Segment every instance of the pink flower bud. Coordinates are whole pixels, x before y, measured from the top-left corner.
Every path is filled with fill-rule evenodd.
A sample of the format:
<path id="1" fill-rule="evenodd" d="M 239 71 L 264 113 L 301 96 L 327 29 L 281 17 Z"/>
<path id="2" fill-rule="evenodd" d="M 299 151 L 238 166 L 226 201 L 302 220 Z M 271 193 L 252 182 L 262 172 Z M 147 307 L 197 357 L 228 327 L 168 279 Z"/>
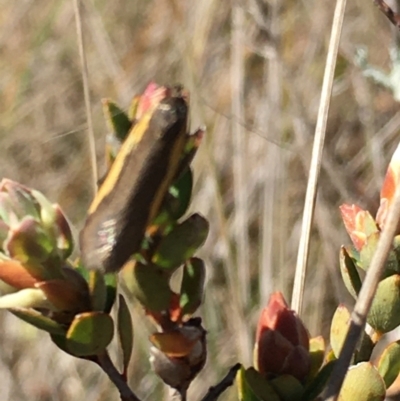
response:
<path id="1" fill-rule="evenodd" d="M 255 364 L 260 373 L 267 376 L 289 374 L 302 381 L 307 375 L 310 369 L 311 363 L 309 353 L 309 336 L 307 331 L 300 319 L 294 311 L 290 310 L 281 293 L 277 292 L 271 295 L 268 305 L 262 312 L 258 324 L 256 336 L 255 353 Z"/>

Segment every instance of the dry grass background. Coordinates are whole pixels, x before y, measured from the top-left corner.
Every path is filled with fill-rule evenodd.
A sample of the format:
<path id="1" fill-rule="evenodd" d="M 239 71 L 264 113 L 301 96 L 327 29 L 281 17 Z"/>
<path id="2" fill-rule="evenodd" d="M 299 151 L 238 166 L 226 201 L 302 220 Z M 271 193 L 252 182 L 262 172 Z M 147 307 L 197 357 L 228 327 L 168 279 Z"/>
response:
<path id="1" fill-rule="evenodd" d="M 207 135 L 195 162 L 196 188 L 192 209 L 203 213 L 211 221 L 211 233 L 201 253 L 209 265 L 206 298 L 201 312 L 208 330 L 209 356 L 206 367 L 189 392 L 189 399 L 196 401 L 237 360 L 250 365 L 254 328 L 259 311 L 273 290 L 280 290 L 290 299 L 309 161 L 334 4 L 329 0 L 250 0 L 239 2 L 166 0 L 148 1 L 84 1 L 83 16 L 99 170 L 104 173 L 103 150 L 106 129 L 101 110 L 101 98 L 110 97 L 127 107 L 131 96 L 141 91 L 149 80 L 171 84 L 180 82 L 191 91 L 192 129 L 201 123 L 207 125 Z M 91 196 L 91 175 L 79 57 L 72 1 L 0 0 L 0 176 L 12 178 L 42 191 L 53 201 L 59 203 L 77 228 L 81 227 Z M 350 302 L 338 273 L 338 251 L 341 244 L 348 241 L 341 224 L 337 206 L 344 202 L 357 203 L 375 213 L 382 179 L 397 140 L 400 112 L 390 93 L 364 78 L 354 61 L 355 50 L 361 45 L 369 48 L 369 61 L 383 69 L 390 69 L 388 50 L 392 38 L 388 22 L 370 2 L 363 0 L 348 1 L 337 68 L 312 241 L 303 317 L 312 335 L 327 335 L 333 310 L 339 302 Z M 58 350 L 44 334 L 30 328 L 5 312 L 1 314 L 0 351 L 0 400 L 86 400 L 117 399 L 117 395 L 98 368 L 88 362 L 77 361 Z M 133 306 L 136 348 L 132 366 L 131 384 L 144 401 L 168 398 L 157 378 L 148 370 L 146 336 L 141 311 Z M 222 399 L 235 400 L 235 389 L 228 391 Z"/>

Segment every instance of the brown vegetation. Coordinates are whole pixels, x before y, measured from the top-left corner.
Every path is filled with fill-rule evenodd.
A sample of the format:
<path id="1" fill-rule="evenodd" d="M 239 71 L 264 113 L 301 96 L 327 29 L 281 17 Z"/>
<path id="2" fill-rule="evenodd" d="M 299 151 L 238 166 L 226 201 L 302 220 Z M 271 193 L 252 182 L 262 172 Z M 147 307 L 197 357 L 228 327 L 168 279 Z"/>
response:
<path id="1" fill-rule="evenodd" d="M 191 389 L 189 398 L 196 401 L 235 361 L 250 364 L 255 321 L 271 290 L 280 290 L 290 297 L 312 141 L 334 4 L 329 0 L 310 1 L 248 0 L 235 7 L 232 2 L 212 0 L 192 2 L 177 0 L 139 1 L 85 1 L 83 20 L 100 171 L 104 173 L 103 152 L 106 126 L 102 116 L 101 97 L 111 97 L 127 107 L 131 96 L 142 91 L 150 79 L 166 84 L 181 83 L 191 91 L 192 129 L 201 124 L 208 126 L 205 142 L 195 162 L 196 186 L 193 209 L 206 215 L 211 223 L 211 233 L 202 254 L 208 265 L 207 295 L 202 311 L 208 335 L 210 353 L 206 367 Z M 72 2 L 61 1 L 43 2 L 5 0 L 0 17 L 0 176 L 11 178 L 43 191 L 47 197 L 60 204 L 76 227 L 80 228 L 92 196 L 90 167 L 80 66 Z M 391 93 L 366 79 L 353 59 L 359 45 L 369 50 L 369 62 L 387 71 L 391 68 L 388 52 L 392 38 L 389 23 L 372 2 L 353 0 L 347 7 L 339 55 L 318 199 L 305 297 L 304 320 L 314 335 L 325 334 L 335 305 L 349 299 L 338 276 L 339 245 L 348 241 L 340 221 L 338 205 L 344 202 L 357 203 L 375 213 L 381 183 L 399 131 L 400 113 Z M 114 391 L 101 371 L 89 362 L 77 361 L 58 350 L 45 336 L 2 312 L 0 360 L 0 400 L 107 400 Z M 132 366 L 132 387 L 146 399 L 161 399 L 161 383 L 149 370 L 147 333 L 143 328 L 141 310 L 134 310 L 136 351 Z M 234 399 L 232 388 L 222 399 Z"/>

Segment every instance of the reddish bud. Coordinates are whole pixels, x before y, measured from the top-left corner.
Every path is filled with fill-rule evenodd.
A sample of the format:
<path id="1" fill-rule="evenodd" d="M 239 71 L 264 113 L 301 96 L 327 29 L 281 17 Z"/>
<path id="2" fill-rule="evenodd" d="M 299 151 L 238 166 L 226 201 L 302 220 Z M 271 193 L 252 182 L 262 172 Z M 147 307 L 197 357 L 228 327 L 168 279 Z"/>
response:
<path id="1" fill-rule="evenodd" d="M 256 336 L 255 355 L 255 364 L 260 373 L 266 375 L 278 375 L 289 374 L 300 380 L 304 379 L 310 370 L 311 362 L 309 354 L 309 336 L 307 331 L 300 319 L 294 311 L 290 310 L 281 293 L 277 292 L 271 295 L 268 305 L 262 312 L 258 324 Z"/>

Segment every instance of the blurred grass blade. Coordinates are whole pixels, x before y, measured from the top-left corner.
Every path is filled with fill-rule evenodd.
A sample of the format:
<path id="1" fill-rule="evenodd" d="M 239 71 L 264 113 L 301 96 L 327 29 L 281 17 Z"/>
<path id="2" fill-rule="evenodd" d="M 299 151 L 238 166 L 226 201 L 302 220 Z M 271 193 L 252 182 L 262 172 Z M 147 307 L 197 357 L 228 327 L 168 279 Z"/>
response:
<path id="1" fill-rule="evenodd" d="M 82 76 L 84 95 L 86 113 L 88 128 L 88 136 L 92 170 L 92 179 L 93 193 L 97 193 L 97 187 L 98 177 L 96 155 L 94 132 L 92 115 L 91 108 L 91 103 L 88 79 L 88 71 L 86 55 L 84 45 L 84 41 L 80 8 L 80 0 L 73 0 L 76 25 L 78 44 L 82 68 Z"/>

